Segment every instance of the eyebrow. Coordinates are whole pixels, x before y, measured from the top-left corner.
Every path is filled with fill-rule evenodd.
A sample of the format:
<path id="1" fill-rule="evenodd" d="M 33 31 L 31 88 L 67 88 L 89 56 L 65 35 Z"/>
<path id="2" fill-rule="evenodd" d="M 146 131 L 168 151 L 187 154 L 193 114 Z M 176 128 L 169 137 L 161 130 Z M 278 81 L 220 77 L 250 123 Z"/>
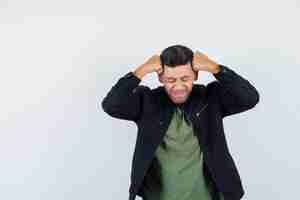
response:
<path id="1" fill-rule="evenodd" d="M 191 77 L 189 75 L 186 75 L 184 76 L 178 78 L 182 78 Z M 174 77 L 165 77 L 168 79 L 172 79 L 170 78 L 175 79 L 175 77 Z"/>

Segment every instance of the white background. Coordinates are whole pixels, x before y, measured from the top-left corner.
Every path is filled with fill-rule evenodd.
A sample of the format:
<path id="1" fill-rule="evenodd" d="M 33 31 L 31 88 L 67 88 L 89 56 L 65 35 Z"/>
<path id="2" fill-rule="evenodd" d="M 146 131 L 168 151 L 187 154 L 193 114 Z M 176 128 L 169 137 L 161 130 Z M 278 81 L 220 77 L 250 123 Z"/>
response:
<path id="1" fill-rule="evenodd" d="M 106 1 L 74 1 L 0 0 L 0 7 L 0 193 L 0 199 L 11 200 L 27 199 L 34 200 L 100 200 L 128 199 L 130 168 L 136 137 L 136 125 L 132 122 L 111 118 L 100 108 L 100 103 L 113 84 L 122 76 L 142 63 L 153 54 L 158 54 L 166 47 L 175 44 L 182 44 L 205 53 L 218 62 L 226 65 L 249 80 L 260 91 L 260 103 L 251 110 L 224 119 L 225 132 L 231 151 L 239 170 L 246 193 L 243 200 L 262 199 L 283 200 L 297 198 L 298 192 L 300 161 L 296 154 L 299 150 L 300 97 L 299 92 L 300 54 L 299 35 L 300 3 L 295 0 L 274 1 L 268 0 L 262 1 L 256 0 L 240 1 L 234 0 L 222 1 L 118 1 L 114 0 Z M 141 83 L 155 88 L 159 83 L 155 75 L 149 74 Z M 203 73 L 197 82 L 206 83 L 214 80 L 210 73 Z"/>

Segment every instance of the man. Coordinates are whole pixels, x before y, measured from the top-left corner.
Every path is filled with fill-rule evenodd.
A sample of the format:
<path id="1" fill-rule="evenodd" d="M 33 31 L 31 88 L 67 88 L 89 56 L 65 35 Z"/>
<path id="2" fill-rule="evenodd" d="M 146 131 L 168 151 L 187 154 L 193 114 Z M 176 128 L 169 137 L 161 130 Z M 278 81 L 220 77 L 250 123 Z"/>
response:
<path id="1" fill-rule="evenodd" d="M 243 198 L 244 191 L 237 168 L 228 148 L 223 127 L 223 117 L 243 112 L 254 107 L 259 102 L 259 94 L 255 87 L 247 80 L 227 66 L 218 63 L 199 51 L 194 52 L 190 49 L 182 45 L 173 45 L 163 50 L 160 55 L 154 55 L 145 62 L 119 79 L 102 101 L 102 109 L 111 116 L 116 118 L 134 121 L 138 128 L 137 138 L 132 163 L 130 193 L 129 200 L 134 200 L 137 194 L 145 200 L 236 200 Z M 151 89 L 147 86 L 139 85 L 144 76 L 156 71 L 159 81 L 164 85 Z M 193 83 L 198 79 L 199 71 L 206 71 L 212 73 L 217 80 L 206 85 Z"/>

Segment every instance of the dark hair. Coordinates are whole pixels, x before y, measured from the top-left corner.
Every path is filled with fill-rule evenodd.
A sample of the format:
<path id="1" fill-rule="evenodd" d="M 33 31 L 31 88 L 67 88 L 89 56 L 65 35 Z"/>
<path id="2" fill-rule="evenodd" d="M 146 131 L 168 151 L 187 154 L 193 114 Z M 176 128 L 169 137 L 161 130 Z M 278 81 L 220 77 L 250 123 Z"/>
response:
<path id="1" fill-rule="evenodd" d="M 160 56 L 160 60 L 163 72 L 164 72 L 164 65 L 168 65 L 170 67 L 175 67 L 178 65 L 184 65 L 190 63 L 193 70 L 193 51 L 189 48 L 185 46 L 177 44 L 178 45 L 173 45 L 166 48 L 161 52 Z"/>

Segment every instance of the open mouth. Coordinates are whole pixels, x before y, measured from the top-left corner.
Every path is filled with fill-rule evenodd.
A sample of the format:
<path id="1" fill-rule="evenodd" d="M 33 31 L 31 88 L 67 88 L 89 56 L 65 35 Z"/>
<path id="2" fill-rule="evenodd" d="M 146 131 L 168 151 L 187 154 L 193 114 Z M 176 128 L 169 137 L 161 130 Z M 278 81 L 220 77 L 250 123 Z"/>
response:
<path id="1" fill-rule="evenodd" d="M 181 97 L 186 95 L 186 92 L 185 91 L 182 91 L 178 92 L 174 92 L 171 94 L 175 97 Z"/>

